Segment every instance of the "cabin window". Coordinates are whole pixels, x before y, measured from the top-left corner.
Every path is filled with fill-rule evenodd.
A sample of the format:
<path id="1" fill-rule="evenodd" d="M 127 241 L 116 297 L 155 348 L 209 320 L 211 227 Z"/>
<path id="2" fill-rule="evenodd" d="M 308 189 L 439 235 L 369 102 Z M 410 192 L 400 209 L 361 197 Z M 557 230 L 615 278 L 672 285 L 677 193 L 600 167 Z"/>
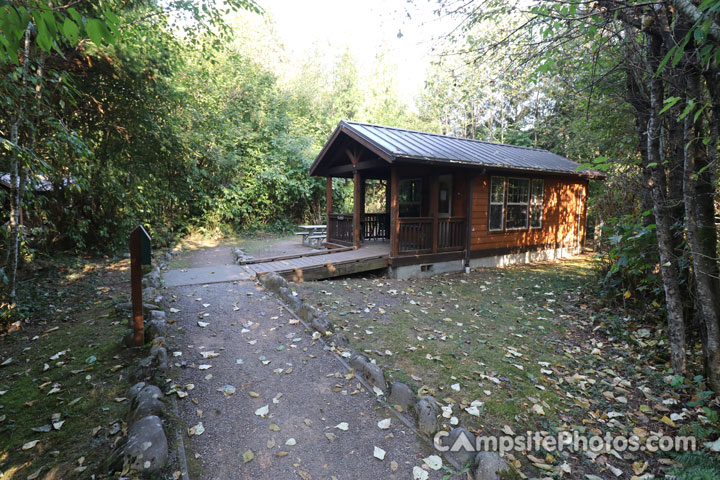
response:
<path id="1" fill-rule="evenodd" d="M 541 228 L 542 226 L 543 205 L 544 187 L 544 181 L 541 179 L 532 179 L 532 188 L 530 208 L 530 228 Z"/>
<path id="2" fill-rule="evenodd" d="M 528 227 L 528 211 L 530 187 L 530 180 L 519 178 L 508 178 L 506 217 L 506 229 L 524 229 Z"/>
<path id="3" fill-rule="evenodd" d="M 452 175 L 442 175 L 438 177 L 438 216 L 442 218 L 450 217 L 452 212 L 452 182 L 453 178 Z"/>
<path id="4" fill-rule="evenodd" d="M 505 193 L 505 177 L 491 177 L 490 199 L 489 222 L 489 230 L 503 230 Z"/>
<path id="5" fill-rule="evenodd" d="M 402 217 L 421 217 L 422 184 L 422 179 L 406 179 L 399 182 L 399 215 Z"/>

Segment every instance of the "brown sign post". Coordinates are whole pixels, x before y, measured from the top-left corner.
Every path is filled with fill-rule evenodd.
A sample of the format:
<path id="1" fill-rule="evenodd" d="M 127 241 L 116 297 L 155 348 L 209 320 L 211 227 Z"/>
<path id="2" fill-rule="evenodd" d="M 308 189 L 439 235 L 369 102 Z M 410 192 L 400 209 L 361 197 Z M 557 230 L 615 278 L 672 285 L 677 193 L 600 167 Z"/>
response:
<path id="1" fill-rule="evenodd" d="M 142 226 L 137 226 L 130 234 L 131 287 L 132 318 L 134 346 L 142 346 L 144 342 L 143 305 L 142 292 L 142 265 L 151 265 L 151 249 L 150 236 Z"/>

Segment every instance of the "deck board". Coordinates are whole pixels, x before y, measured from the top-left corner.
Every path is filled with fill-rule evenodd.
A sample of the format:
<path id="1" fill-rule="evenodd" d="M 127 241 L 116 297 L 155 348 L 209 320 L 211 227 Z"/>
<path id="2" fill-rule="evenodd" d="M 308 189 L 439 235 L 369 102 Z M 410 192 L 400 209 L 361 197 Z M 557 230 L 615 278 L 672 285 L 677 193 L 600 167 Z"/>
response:
<path id="1" fill-rule="evenodd" d="M 363 246 L 356 250 L 348 250 L 336 252 L 330 251 L 324 254 L 309 256 L 266 261 L 243 265 L 251 275 L 260 275 L 275 272 L 294 280 L 299 281 L 306 279 L 317 279 L 333 277 L 345 273 L 354 273 L 382 268 L 389 256 L 389 244 L 372 244 Z"/>

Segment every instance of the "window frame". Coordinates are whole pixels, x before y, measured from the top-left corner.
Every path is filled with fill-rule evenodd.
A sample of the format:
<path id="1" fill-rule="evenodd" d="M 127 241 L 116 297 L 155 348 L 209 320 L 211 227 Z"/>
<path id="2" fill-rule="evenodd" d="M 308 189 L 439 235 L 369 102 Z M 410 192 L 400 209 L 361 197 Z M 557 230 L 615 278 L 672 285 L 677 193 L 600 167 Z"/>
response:
<path id="1" fill-rule="evenodd" d="M 505 231 L 505 217 L 507 193 L 507 178 L 503 176 L 491 176 L 489 184 L 489 194 L 488 223 L 488 231 L 493 232 L 501 232 Z M 491 223 L 491 210 L 493 205 L 500 205 L 501 209 L 501 224 L 500 228 L 492 228 Z M 497 179 L 501 179 L 503 187 L 502 196 L 502 202 L 493 202 L 493 179 Z"/>
<path id="2" fill-rule="evenodd" d="M 544 225 L 544 202 L 545 178 L 513 176 L 490 175 L 488 186 L 488 193 L 487 228 L 489 233 L 499 233 L 523 231 L 536 230 L 541 230 Z M 528 193 L 527 202 L 508 202 L 509 192 L 509 179 L 524 180 L 528 181 Z M 526 222 L 524 227 L 507 227 L 507 217 L 508 205 L 523 205 L 527 206 Z M 502 209 L 502 228 L 491 228 L 491 210 L 493 205 L 500 205 Z M 503 202 L 493 202 L 493 192 L 492 185 L 493 179 L 501 179 L 503 183 Z M 540 222 L 539 226 L 531 226 L 531 212 L 534 206 L 540 207 Z M 539 202 L 535 203 L 533 200 L 533 185 L 537 182 L 541 182 L 542 186 L 542 194 Z"/>
<path id="3" fill-rule="evenodd" d="M 504 223 L 506 231 L 528 230 L 529 226 L 529 219 L 531 194 L 530 190 L 532 183 L 532 179 L 525 177 L 507 177 L 507 182 L 505 208 L 505 214 L 506 218 Z M 510 180 L 516 180 L 527 181 L 527 202 L 509 202 L 509 186 Z M 508 207 L 511 206 L 523 206 L 527 207 L 524 226 L 514 227 L 507 227 L 507 217 Z"/>
<path id="4" fill-rule="evenodd" d="M 529 202 L 528 218 L 529 229 L 542 229 L 543 225 L 544 215 L 544 179 L 538 178 L 532 178 L 531 181 L 531 186 Z M 532 225 L 532 213 L 533 207 L 539 207 L 539 225 L 535 226 Z M 539 182 L 541 185 L 540 198 L 539 202 L 535 202 L 534 197 L 534 187 L 536 182 Z"/>
<path id="5" fill-rule="evenodd" d="M 419 215 L 416 217 L 404 217 L 400 215 L 401 218 L 421 218 L 422 212 L 422 204 L 423 200 L 422 195 L 423 183 L 423 179 L 420 177 L 414 177 L 410 178 L 404 178 L 399 180 L 398 185 L 398 212 L 402 212 L 402 206 L 407 205 L 418 206 Z M 419 186 L 419 199 L 416 201 L 404 202 L 400 200 L 402 189 L 401 184 L 404 182 L 418 182 Z"/>

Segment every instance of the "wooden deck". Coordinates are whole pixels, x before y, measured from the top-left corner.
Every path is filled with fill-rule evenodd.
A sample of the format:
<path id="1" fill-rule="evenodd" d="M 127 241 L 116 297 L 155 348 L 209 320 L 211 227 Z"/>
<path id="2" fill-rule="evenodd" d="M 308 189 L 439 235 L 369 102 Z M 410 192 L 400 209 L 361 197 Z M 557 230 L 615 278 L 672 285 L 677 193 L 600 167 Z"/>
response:
<path id="1" fill-rule="evenodd" d="M 316 280 L 350 274 L 381 269 L 388 266 L 389 252 L 389 243 L 379 243 L 365 245 L 356 250 L 343 249 L 337 252 L 330 251 L 326 253 L 309 256 L 299 256 L 294 258 L 272 259 L 264 262 L 259 261 L 241 266 L 251 275 L 260 275 L 273 272 L 277 273 L 290 281 L 303 281 Z"/>

